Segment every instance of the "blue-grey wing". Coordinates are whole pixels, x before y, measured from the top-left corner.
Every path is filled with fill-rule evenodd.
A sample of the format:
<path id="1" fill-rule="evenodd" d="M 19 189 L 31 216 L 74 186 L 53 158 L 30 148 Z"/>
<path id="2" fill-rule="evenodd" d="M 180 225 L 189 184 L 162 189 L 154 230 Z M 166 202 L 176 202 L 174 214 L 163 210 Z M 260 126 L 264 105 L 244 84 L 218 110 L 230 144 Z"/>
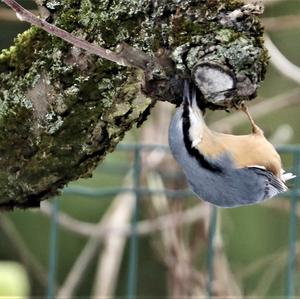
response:
<path id="1" fill-rule="evenodd" d="M 273 197 L 279 194 L 280 193 L 287 191 L 288 188 L 286 186 L 283 182 L 269 171 L 256 167 L 248 167 L 247 169 L 254 172 L 257 176 L 260 176 L 264 178 L 265 186 L 266 186 L 265 191 L 265 199 Z"/>
<path id="2" fill-rule="evenodd" d="M 236 169 L 238 168 L 225 169 L 224 172 L 219 174 L 206 172 L 202 169 L 198 168 L 198 177 L 203 182 L 201 182 L 191 175 L 186 173 L 187 179 L 193 191 L 201 198 L 219 207 L 235 207 L 259 203 L 280 193 L 286 191 L 286 188 L 282 182 L 271 173 L 265 170 L 250 167 L 252 168 L 244 168 Z M 193 175 L 197 175 L 195 171 Z"/>

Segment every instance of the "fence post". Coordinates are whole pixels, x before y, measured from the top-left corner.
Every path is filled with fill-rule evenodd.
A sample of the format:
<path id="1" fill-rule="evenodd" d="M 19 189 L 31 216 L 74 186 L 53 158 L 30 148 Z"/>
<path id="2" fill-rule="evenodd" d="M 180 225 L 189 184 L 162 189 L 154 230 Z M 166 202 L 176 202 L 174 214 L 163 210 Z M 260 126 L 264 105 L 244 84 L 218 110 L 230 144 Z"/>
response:
<path id="1" fill-rule="evenodd" d="M 127 298 L 130 299 L 134 299 L 136 296 L 137 281 L 138 261 L 138 237 L 136 231 L 139 215 L 140 180 L 141 172 L 141 159 L 140 148 L 137 144 L 134 150 L 134 152 L 133 176 L 135 197 L 135 206 L 133 214 L 132 223 L 132 233 L 130 239 L 129 267 L 128 279 L 128 283 Z"/>
<path id="2" fill-rule="evenodd" d="M 51 299 L 55 298 L 55 293 L 56 285 L 55 287 L 56 275 L 57 251 L 57 218 L 59 207 L 59 202 L 58 198 L 54 198 L 53 204 L 52 207 L 51 228 L 50 234 L 49 253 L 49 261 L 48 280 L 47 295 L 47 299 Z"/>
<path id="3" fill-rule="evenodd" d="M 290 201 L 291 205 L 290 212 L 289 235 L 288 261 L 287 278 L 287 298 L 290 299 L 294 298 L 295 294 L 295 279 L 296 265 L 297 247 L 296 249 L 297 241 L 297 200 L 298 200 L 297 196 L 297 192 L 299 185 L 299 179 L 300 170 L 299 172 L 300 162 L 300 152 L 296 150 L 293 154 L 293 173 L 297 176 L 295 180 L 295 184 L 291 192 L 291 196 Z"/>
<path id="4" fill-rule="evenodd" d="M 217 224 L 217 209 L 215 206 L 211 206 L 210 221 L 209 225 L 208 240 L 208 272 L 207 291 L 207 295 L 208 299 L 212 298 L 212 282 L 214 277 L 213 264 L 214 257 L 215 251 L 214 253 L 215 245 L 214 247 L 215 236 Z"/>

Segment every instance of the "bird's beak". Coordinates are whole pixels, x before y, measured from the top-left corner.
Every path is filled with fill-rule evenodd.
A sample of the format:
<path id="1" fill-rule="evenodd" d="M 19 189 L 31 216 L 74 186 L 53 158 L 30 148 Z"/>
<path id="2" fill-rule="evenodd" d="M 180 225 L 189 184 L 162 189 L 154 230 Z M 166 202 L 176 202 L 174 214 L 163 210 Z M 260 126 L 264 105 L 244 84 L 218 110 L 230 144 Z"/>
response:
<path id="1" fill-rule="evenodd" d="M 189 84 L 187 80 L 185 80 L 184 85 L 183 99 L 185 103 L 186 102 L 190 107 L 191 103 L 190 90 L 190 88 Z"/>

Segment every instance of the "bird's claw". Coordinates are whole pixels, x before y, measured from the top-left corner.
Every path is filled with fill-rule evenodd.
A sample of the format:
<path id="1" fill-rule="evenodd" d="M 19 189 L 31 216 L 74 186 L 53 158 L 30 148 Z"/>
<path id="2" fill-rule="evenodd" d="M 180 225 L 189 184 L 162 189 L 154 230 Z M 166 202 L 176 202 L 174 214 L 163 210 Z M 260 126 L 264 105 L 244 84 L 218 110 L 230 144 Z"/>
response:
<path id="1" fill-rule="evenodd" d="M 236 110 L 244 112 L 247 112 L 248 110 L 247 106 L 245 104 L 243 100 L 242 102 L 236 103 L 233 104 L 233 106 Z"/>

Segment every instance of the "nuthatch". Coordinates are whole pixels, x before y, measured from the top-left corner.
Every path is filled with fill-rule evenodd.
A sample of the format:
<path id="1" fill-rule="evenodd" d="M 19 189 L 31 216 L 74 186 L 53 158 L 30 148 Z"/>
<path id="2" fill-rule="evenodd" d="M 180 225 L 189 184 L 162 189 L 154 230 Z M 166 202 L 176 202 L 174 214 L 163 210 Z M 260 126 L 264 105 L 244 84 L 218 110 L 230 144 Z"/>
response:
<path id="1" fill-rule="evenodd" d="M 252 129 L 252 134 L 238 136 L 211 131 L 205 123 L 201 109 L 196 97 L 196 91 L 194 87 L 191 96 L 189 85 L 185 83 L 183 102 L 177 109 L 169 127 L 169 143 L 171 151 L 174 157 L 181 166 L 194 193 L 202 199 L 220 207 L 234 207 L 258 203 L 287 190 L 285 181 L 294 178 L 293 174 L 284 172 L 281 166 L 281 158 L 271 143 L 265 138 L 262 130 L 255 124 L 246 107 L 242 105 L 241 109 L 246 113 L 251 123 Z"/>

